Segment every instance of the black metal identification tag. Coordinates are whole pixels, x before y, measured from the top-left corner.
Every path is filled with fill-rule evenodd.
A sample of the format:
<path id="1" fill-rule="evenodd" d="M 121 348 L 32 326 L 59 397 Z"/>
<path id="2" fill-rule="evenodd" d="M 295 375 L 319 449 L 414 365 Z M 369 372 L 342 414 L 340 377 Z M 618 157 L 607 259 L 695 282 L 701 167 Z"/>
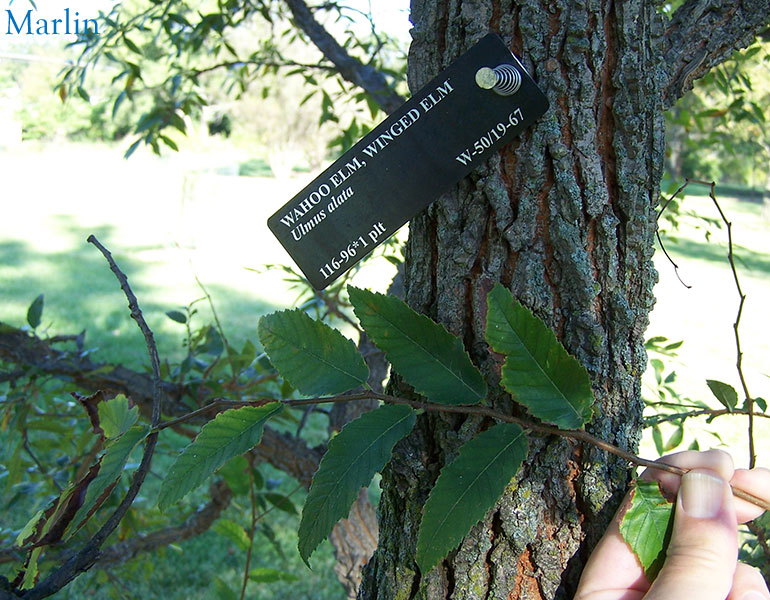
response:
<path id="1" fill-rule="evenodd" d="M 548 108 L 547 99 L 497 35 L 489 34 L 465 53 L 327 169 L 268 220 L 268 226 L 314 287 L 319 290 L 330 284 L 444 192 L 542 115 Z"/>

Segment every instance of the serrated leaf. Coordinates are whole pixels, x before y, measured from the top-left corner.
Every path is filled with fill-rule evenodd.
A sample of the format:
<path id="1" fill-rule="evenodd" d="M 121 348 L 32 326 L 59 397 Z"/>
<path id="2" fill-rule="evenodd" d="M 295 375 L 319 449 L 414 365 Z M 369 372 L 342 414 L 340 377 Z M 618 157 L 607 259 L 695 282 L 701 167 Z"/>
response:
<path id="1" fill-rule="evenodd" d="M 98 417 L 101 428 L 108 439 L 113 439 L 119 437 L 127 431 L 137 422 L 139 414 L 139 410 L 137 406 L 129 409 L 129 400 L 122 394 L 120 394 L 113 399 L 101 402 L 97 406 Z"/>
<path id="2" fill-rule="evenodd" d="M 14 543 L 15 546 L 19 547 L 23 546 L 25 542 L 35 534 L 38 524 L 44 517 L 46 509 L 39 509 L 32 517 L 21 530 L 17 536 Z"/>
<path id="3" fill-rule="evenodd" d="M 506 390 L 535 417 L 564 429 L 578 429 L 591 419 L 594 399 L 589 376 L 585 368 L 566 351 L 554 334 L 544 323 L 513 297 L 502 285 L 497 284 L 487 296 L 488 307 L 486 329 L 487 341 L 492 349 L 506 357 L 502 370 L 501 383 Z"/>
<path id="4" fill-rule="evenodd" d="M 274 569 L 268 568 L 256 568 L 249 571 L 248 577 L 253 581 L 261 583 L 290 582 L 294 582 L 300 579 L 295 575 Z"/>
<path id="5" fill-rule="evenodd" d="M 282 375 L 297 389 L 307 395 L 339 394 L 364 384 L 367 380 L 369 371 L 353 342 L 325 324 L 312 319 L 300 309 L 277 312 L 260 318 L 258 330 L 259 337 L 271 361 Z"/>
<path id="6" fill-rule="evenodd" d="M 459 338 L 449 333 L 443 326 L 416 312 L 397 298 L 349 286 L 348 291 L 355 313 L 364 329 L 375 344 L 383 351 L 395 370 L 418 392 L 433 402 L 452 405 L 465 404 L 475 404 L 486 397 L 487 387 L 482 375 L 472 363 Z"/>
<path id="7" fill-rule="evenodd" d="M 34 330 L 40 325 L 44 306 L 44 294 L 39 294 L 28 308 L 27 315 L 27 322 Z"/>
<path id="8" fill-rule="evenodd" d="M 161 486 L 158 503 L 161 510 L 165 510 L 172 504 L 200 485 L 220 467 L 231 458 L 244 453 L 259 443 L 262 435 L 264 424 L 283 409 L 283 405 L 279 403 L 271 403 L 260 407 L 249 406 L 220 413 L 216 418 L 204 425 L 197 437 L 184 449 L 171 467 Z"/>
<path id="9" fill-rule="evenodd" d="M 709 388 L 718 401 L 730 412 L 734 411 L 738 403 L 738 396 L 736 390 L 728 384 L 715 380 L 707 380 L 707 384 Z"/>
<path id="10" fill-rule="evenodd" d="M 127 461 L 134 448 L 146 437 L 148 432 L 144 427 L 136 426 L 129 429 L 117 439 L 112 441 L 107 444 L 99 461 L 100 465 L 98 474 L 89 485 L 82 505 L 79 509 L 75 518 L 76 522 L 73 532 L 78 530 L 82 525 L 103 503 L 107 498 L 123 472 Z M 106 403 L 100 403 L 100 407 Z"/>
<path id="11" fill-rule="evenodd" d="M 621 534 L 638 558 L 649 580 L 652 581 L 657 575 L 663 563 L 670 538 L 674 514 L 674 505 L 663 496 L 657 482 L 637 480 L 635 486 L 630 507 L 624 515 L 620 525 Z"/>
<path id="12" fill-rule="evenodd" d="M 36 583 L 39 572 L 38 562 L 44 548 L 37 547 L 31 551 L 26 561 L 24 568 L 24 575 L 20 587 L 21 590 L 31 589 Z"/>
<path id="13" fill-rule="evenodd" d="M 90 485 L 98 475 L 101 467 L 100 461 L 93 465 L 79 478 L 70 482 L 61 492 L 58 497 L 54 498 L 44 510 L 36 515 L 32 524 L 28 523 L 23 532 L 24 537 L 17 538 L 17 543 L 32 543 L 40 547 L 56 543 L 62 540 L 67 530 L 78 513 Z"/>
<path id="14" fill-rule="evenodd" d="M 350 422 L 332 439 L 313 479 L 303 510 L 298 532 L 299 539 L 298 546 L 301 558 L 308 564 L 308 559 L 316 548 L 329 534 L 337 521 L 347 516 L 360 489 L 369 484 L 375 473 L 381 470 L 390 458 L 394 445 L 410 432 L 415 422 L 415 413 L 409 406 L 397 405 L 385 405 Z"/>
<path id="15" fill-rule="evenodd" d="M 227 519 L 218 519 L 211 528 L 214 532 L 231 541 L 242 551 L 248 551 L 250 544 L 250 540 L 246 531 L 242 526 L 235 522 Z"/>
<path id="16" fill-rule="evenodd" d="M 425 504 L 418 538 L 416 560 L 424 576 L 461 542 L 475 524 L 479 522 L 497 501 L 510 481 L 517 472 L 526 456 L 528 447 L 524 431 L 516 424 L 500 423 L 481 433 L 462 446 L 456 459 L 442 469 L 441 473 Z"/>

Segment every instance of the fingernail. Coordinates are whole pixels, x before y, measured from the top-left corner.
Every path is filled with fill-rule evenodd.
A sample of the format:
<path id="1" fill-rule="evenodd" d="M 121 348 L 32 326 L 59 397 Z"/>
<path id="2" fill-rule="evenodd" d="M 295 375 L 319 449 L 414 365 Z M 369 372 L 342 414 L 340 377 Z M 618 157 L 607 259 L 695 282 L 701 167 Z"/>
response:
<path id="1" fill-rule="evenodd" d="M 740 600 L 768 600 L 766 595 L 754 590 L 750 590 L 741 596 Z"/>
<path id="2" fill-rule="evenodd" d="M 710 474 L 698 471 L 690 471 L 682 476 L 682 480 L 679 495 L 681 507 L 687 515 L 697 518 L 713 518 L 718 515 L 722 507 L 724 496 L 724 481 L 718 477 Z"/>

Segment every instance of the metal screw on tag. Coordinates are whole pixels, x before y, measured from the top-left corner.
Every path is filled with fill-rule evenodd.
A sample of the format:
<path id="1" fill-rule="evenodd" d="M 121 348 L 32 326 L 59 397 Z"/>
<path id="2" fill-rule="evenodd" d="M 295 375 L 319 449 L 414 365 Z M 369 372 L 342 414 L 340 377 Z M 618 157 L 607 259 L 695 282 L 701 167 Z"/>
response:
<path id="1" fill-rule="evenodd" d="M 509 96 L 515 94 L 519 89 L 521 85 L 521 76 L 518 70 L 511 65 L 503 64 L 494 68 L 484 67 L 478 70 L 475 77 L 476 82 L 479 87 L 483 89 L 490 89 L 502 96 Z"/>

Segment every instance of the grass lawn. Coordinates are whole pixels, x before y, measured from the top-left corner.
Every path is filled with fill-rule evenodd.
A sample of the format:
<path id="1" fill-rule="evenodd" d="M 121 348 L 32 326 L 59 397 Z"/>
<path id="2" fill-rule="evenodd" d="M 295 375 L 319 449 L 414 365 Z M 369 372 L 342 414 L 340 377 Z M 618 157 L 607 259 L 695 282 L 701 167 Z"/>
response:
<path id="1" fill-rule="evenodd" d="M 94 358 L 141 368 L 147 363 L 142 336 L 130 318 L 122 292 L 99 252 L 84 240 L 92 232 L 108 247 L 128 276 L 157 340 L 162 357 L 181 358 L 184 328 L 164 315 L 201 297 L 196 274 L 211 293 L 227 335 L 236 346 L 255 335 L 258 316 L 293 303 L 297 296 L 276 271 L 259 274 L 247 269 L 289 260 L 266 227 L 266 219 L 304 185 L 301 177 L 284 183 L 269 178 L 227 176 L 250 158 L 224 151 L 203 156 L 178 155 L 162 159 L 140 154 L 126 163 L 117 149 L 70 145 L 0 156 L 3 216 L 0 220 L 0 321 L 23 325 L 28 304 L 41 292 L 46 296 L 42 328 L 59 335 L 88 329 L 87 346 L 99 349 Z M 656 306 L 647 335 L 686 341 L 672 362 L 682 393 L 693 398 L 710 399 L 705 379 L 718 379 L 738 387 L 732 327 L 738 300 L 726 262 L 723 230 L 715 230 L 707 242 L 702 231 L 688 225 L 666 244 L 690 289 L 683 287 L 660 251 L 655 258 L 660 277 Z M 55 597 L 60 598 L 154 598 L 189 600 L 217 597 L 212 581 L 219 576 L 236 589 L 243 563 L 241 552 L 215 533 L 209 532 L 148 560 L 103 574 L 88 574 Z M 770 248 L 767 213 L 760 204 L 724 199 L 723 207 L 734 222 L 742 282 L 747 298 L 741 329 L 749 385 L 754 395 L 770 399 L 767 309 L 770 304 Z M 248 597 L 329 600 L 345 597 L 332 571 L 333 558 L 328 543 L 314 557 L 314 572 L 304 568 L 295 549 L 297 518 L 282 515 L 275 529 L 284 559 L 262 537 L 253 566 L 277 567 L 300 576 L 300 582 L 251 587 Z M 745 462 L 745 419 L 727 416 L 710 426 L 696 426 L 686 435 L 685 446 L 696 436 L 703 447 L 720 444 L 704 430 L 717 428 L 740 464 Z M 393 271 L 383 263 L 363 272 L 356 284 L 384 291 Z M 760 459 L 770 465 L 767 454 L 768 420 L 764 420 L 757 436 Z M 688 197 L 687 204 L 701 213 L 711 209 L 707 197 Z M 212 319 L 205 304 L 199 302 L 201 325 Z M 231 518 L 239 519 L 245 503 L 229 509 Z M 656 455 L 647 435 L 641 452 Z"/>
<path id="2" fill-rule="evenodd" d="M 3 215 L 0 221 L 0 320 L 17 326 L 24 323 L 27 307 L 38 294 L 44 293 L 46 302 L 42 327 L 59 334 L 87 331 L 88 346 L 99 348 L 98 358 L 136 366 L 147 363 L 141 335 L 127 312 L 126 301 L 100 252 L 85 240 L 94 233 L 126 272 L 148 322 L 157 337 L 161 357 L 181 358 L 184 328 L 166 317 L 165 312 L 188 304 L 204 296 L 195 279 L 196 275 L 211 294 L 227 335 L 237 347 L 248 338 L 255 339 L 258 316 L 294 303 L 298 296 L 278 271 L 255 273 L 266 264 L 285 264 L 291 260 L 266 227 L 266 219 L 303 187 L 307 175 L 283 183 L 271 178 L 230 176 L 247 157 L 221 152 L 204 156 L 176 155 L 161 159 L 143 154 L 124 162 L 119 149 L 66 145 L 41 151 L 0 155 Z M 384 290 L 394 271 L 385 266 L 360 273 L 359 284 Z M 199 324 L 212 322 L 206 303 L 198 303 Z"/>
<path id="3" fill-rule="evenodd" d="M 687 225 L 673 233 L 674 239 L 663 237 L 666 248 L 679 267 L 679 275 L 689 289 L 679 281 L 672 265 L 659 250 L 654 260 L 661 279 L 656 288 L 657 301 L 647 333 L 648 337 L 663 335 L 672 340 L 685 340 L 676 359 L 667 359 L 677 374 L 678 388 L 683 395 L 708 402 L 721 409 L 706 385 L 706 379 L 719 380 L 741 389 L 736 369 L 736 354 L 733 327 L 740 299 L 727 261 L 727 233 L 725 228 L 712 228 L 709 241 L 699 223 L 688 220 Z M 733 226 L 733 235 L 738 273 L 746 300 L 739 329 L 744 356 L 743 363 L 749 390 L 754 397 L 770 398 L 770 366 L 767 361 L 770 354 L 768 311 L 770 304 L 770 211 L 766 205 L 722 197 L 717 186 L 717 198 Z M 696 436 L 702 447 L 721 446 L 733 453 L 737 464 L 745 466 L 749 460 L 745 417 L 726 416 L 710 425 L 692 420 L 681 449 L 685 449 Z M 757 419 L 756 441 L 760 464 L 770 465 L 770 456 L 767 441 L 770 437 L 770 419 Z M 717 218 L 718 214 L 710 199 L 700 195 L 686 197 L 685 206 L 703 215 Z M 648 431 L 642 449 L 649 456 L 655 455 Z M 719 429 L 723 444 L 705 431 Z"/>

